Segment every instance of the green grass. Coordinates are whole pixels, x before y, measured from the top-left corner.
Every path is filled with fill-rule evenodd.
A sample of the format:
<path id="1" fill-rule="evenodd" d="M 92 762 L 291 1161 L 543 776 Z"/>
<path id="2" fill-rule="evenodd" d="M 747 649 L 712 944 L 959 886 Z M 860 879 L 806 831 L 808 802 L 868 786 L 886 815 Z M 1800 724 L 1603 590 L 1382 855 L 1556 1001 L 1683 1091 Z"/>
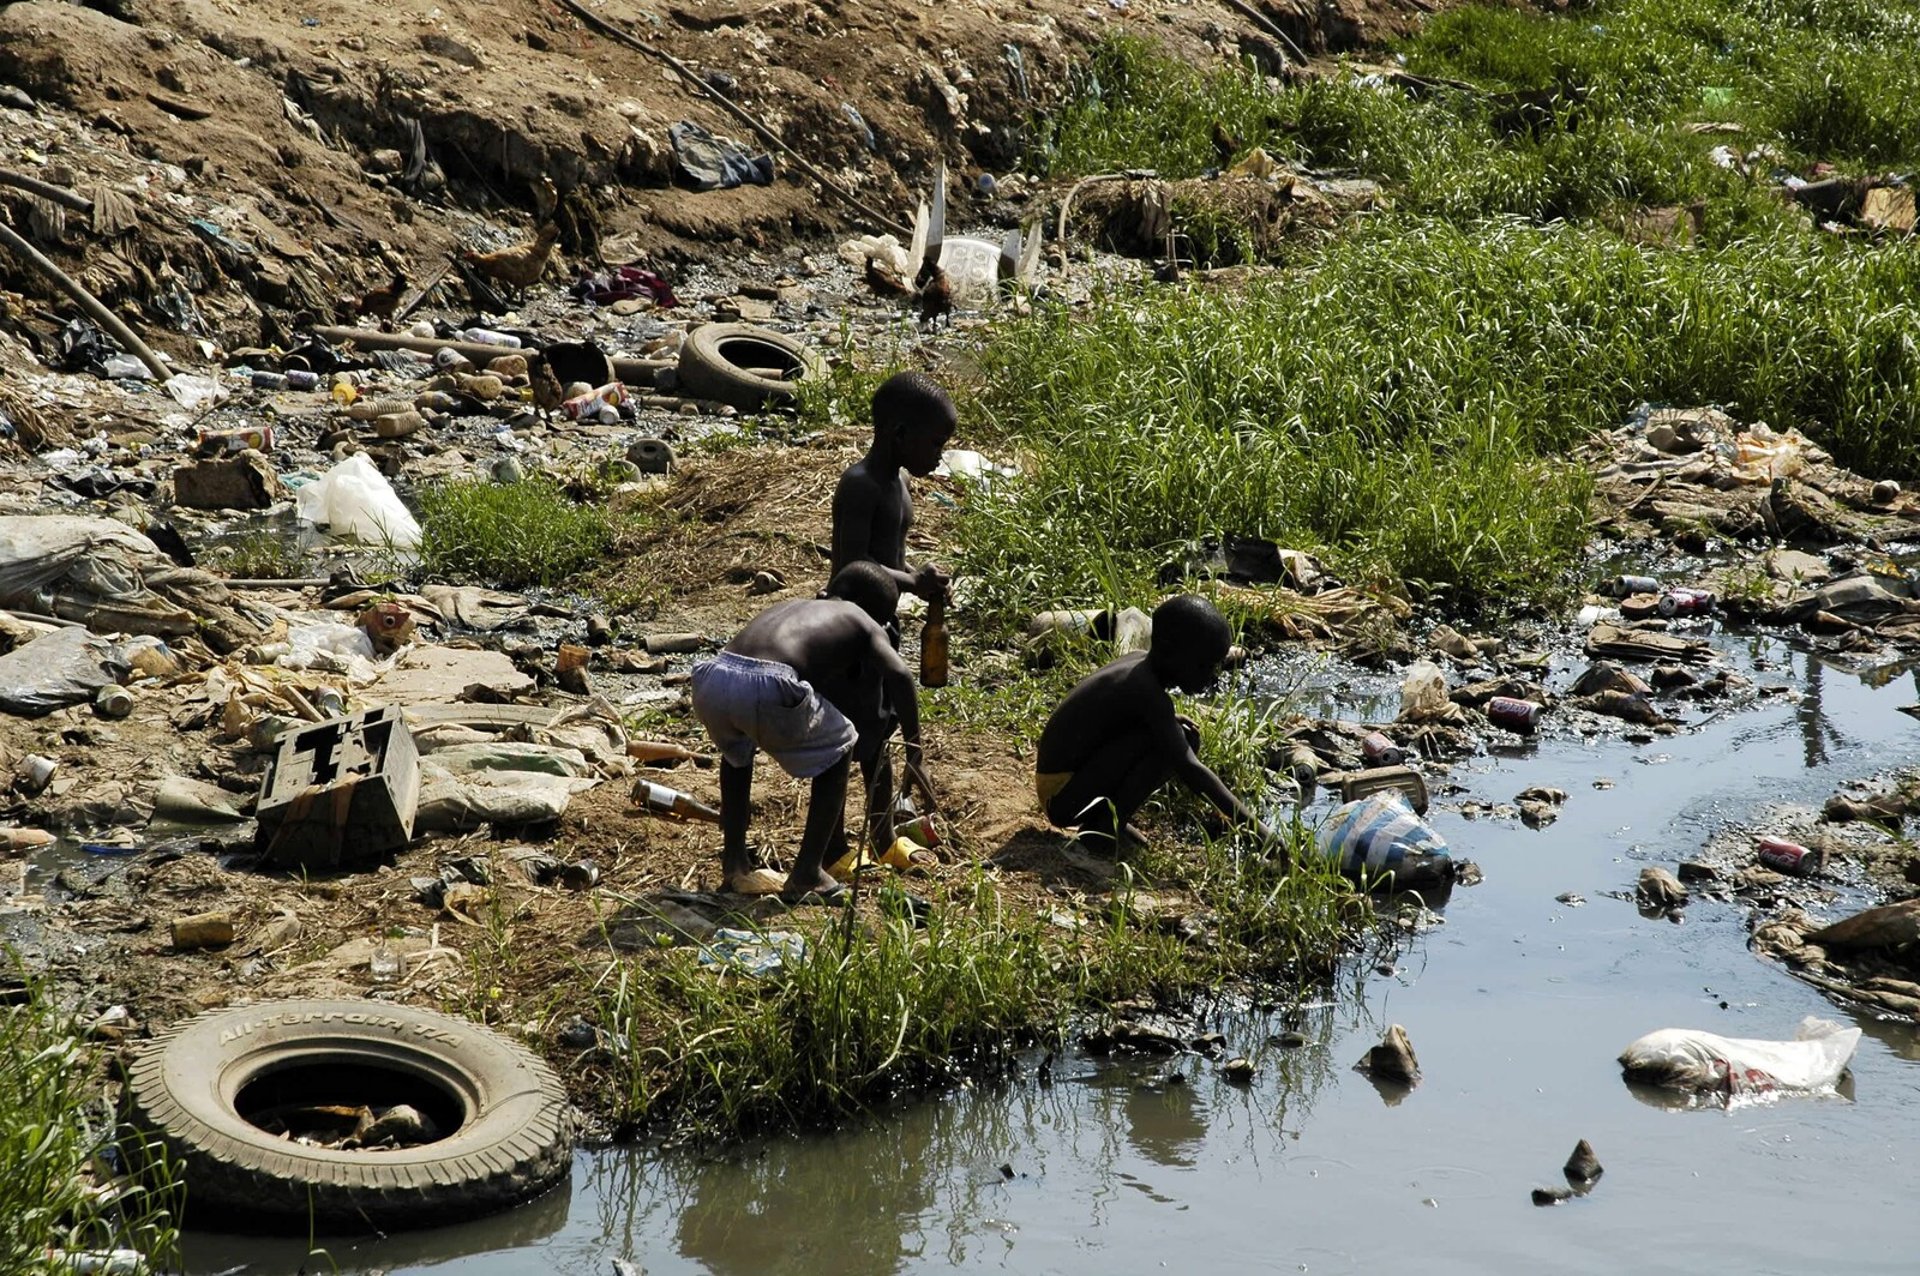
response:
<path id="1" fill-rule="evenodd" d="M 102 1098 L 94 1060 L 76 1024 L 50 1004 L 43 989 L 35 987 L 27 1005 L 0 1006 L 0 1271 L 15 1273 L 63 1272 L 70 1269 L 48 1260 L 49 1248 L 72 1253 L 127 1248 L 160 1258 L 172 1253 L 174 1238 L 161 1187 L 144 1187 L 116 1178 L 104 1167 L 104 1157 L 147 1159 L 137 1146 L 118 1140 L 113 1114 Z M 164 1167 L 146 1167 L 159 1170 L 154 1182 L 165 1184 Z"/>
<path id="2" fill-rule="evenodd" d="M 575 504 L 556 483 L 541 477 L 530 477 L 518 483 L 502 484 L 483 479 L 453 480 L 426 488 L 421 494 L 421 567 L 427 575 L 450 580 L 511 588 L 562 584 L 597 560 L 613 541 L 609 516 L 598 506 Z"/>
<path id="3" fill-rule="evenodd" d="M 993 343 L 985 413 L 999 446 L 1022 456 L 1023 479 L 973 494 L 961 523 L 959 573 L 974 580 L 972 599 L 991 627 L 1013 628 L 1035 609 L 1150 598 L 1154 573 L 1182 541 L 1221 531 L 1266 536 L 1298 548 L 1324 547 L 1348 576 L 1399 578 L 1427 596 L 1444 591 L 1460 606 L 1550 598 L 1586 539 L 1587 476 L 1558 459 L 1592 431 L 1618 425 L 1639 401 L 1725 404 L 1739 419 L 1802 428 L 1866 473 L 1912 474 L 1920 399 L 1920 251 L 1910 246 L 1870 252 L 1808 238 L 1676 253 L 1638 248 L 1600 230 L 1506 222 L 1465 228 L 1438 221 L 1391 221 L 1347 235 L 1307 270 L 1259 282 L 1244 290 L 1126 290 L 1099 298 L 1086 312 L 1048 311 L 1000 330 Z"/>

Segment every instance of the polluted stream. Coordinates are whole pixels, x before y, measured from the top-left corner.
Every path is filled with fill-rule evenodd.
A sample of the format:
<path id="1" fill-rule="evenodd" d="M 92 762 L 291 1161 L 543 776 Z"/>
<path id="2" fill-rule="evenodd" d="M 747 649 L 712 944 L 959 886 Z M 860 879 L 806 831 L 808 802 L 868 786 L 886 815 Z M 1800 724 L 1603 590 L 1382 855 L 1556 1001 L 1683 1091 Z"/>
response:
<path id="1" fill-rule="evenodd" d="M 1318 1000 L 1266 1014 L 1222 1010 L 1204 1024 L 1257 1066 L 1250 1085 L 1229 1082 L 1215 1059 L 1111 1062 L 1070 1047 L 1042 1075 L 1037 1058 L 1011 1084 L 958 1088 L 831 1134 L 775 1139 L 713 1157 L 641 1147 L 583 1149 L 568 1187 L 526 1207 L 469 1225 L 383 1238 L 322 1238 L 323 1256 L 298 1243 L 189 1233 L 184 1247 L 188 1272 L 609 1273 L 621 1259 L 648 1273 L 878 1273 L 925 1269 L 1125 1272 L 1208 1264 L 1221 1270 L 1372 1272 L 1420 1255 L 1425 1271 L 1617 1272 L 1626 1261 L 1660 1270 L 1911 1271 L 1910 1192 L 1920 1132 L 1920 1045 L 1914 1027 L 1843 1009 L 1746 949 L 1748 908 L 1698 892 L 1679 922 L 1643 914 L 1630 899 L 1640 868 L 1691 858 L 1725 826 L 1760 827 L 1775 803 L 1817 807 L 1837 786 L 1911 758 L 1916 724 L 1898 710 L 1920 675 L 1860 675 L 1769 638 L 1720 635 L 1715 645 L 1733 668 L 1788 692 L 1690 713 L 1690 729 L 1646 741 L 1558 734 L 1453 764 L 1428 819 L 1486 880 L 1453 890 L 1439 921 L 1402 946 L 1392 961 L 1353 960 Z M 1783 1040 L 1810 1014 L 1866 1030 L 1839 1093 L 1708 1104 L 1625 1083 L 1615 1058 L 1628 1042 L 1664 1026 Z M 1393 1022 L 1406 1026 L 1424 1077 L 1411 1092 L 1378 1085 L 1351 1067 Z M 1468 802 L 1504 803 L 1534 784 L 1570 794 L 1551 826 L 1462 813 Z M 1561 1167 L 1578 1140 L 1589 1139 L 1606 1171 L 1590 1192 L 1547 1209 L 1531 1203 L 1532 1189 L 1563 1187 Z M 1297 702 L 1325 693 L 1349 714 L 1368 710 L 1341 672 L 1279 673 Z M 1862 900 L 1844 885 L 1828 916 L 1843 916 Z"/>

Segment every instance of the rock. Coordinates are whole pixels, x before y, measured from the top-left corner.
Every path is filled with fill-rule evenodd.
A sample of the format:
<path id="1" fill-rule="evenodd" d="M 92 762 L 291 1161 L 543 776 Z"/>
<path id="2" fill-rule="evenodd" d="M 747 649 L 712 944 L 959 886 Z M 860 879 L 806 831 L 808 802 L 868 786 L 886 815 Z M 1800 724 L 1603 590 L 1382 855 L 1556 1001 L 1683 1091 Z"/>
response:
<path id="1" fill-rule="evenodd" d="M 1665 869 L 1655 866 L 1650 866 L 1641 870 L 1636 887 L 1636 897 L 1641 904 L 1651 907 L 1671 910 L 1683 908 L 1689 900 L 1689 892 L 1681 882 Z"/>
<path id="2" fill-rule="evenodd" d="M 1303 1048 L 1309 1044 L 1309 1039 L 1304 1033 L 1290 1030 L 1276 1035 L 1271 1040 L 1273 1044 L 1282 1048 L 1291 1049 Z"/>
<path id="3" fill-rule="evenodd" d="M 1569 1181 L 1583 1183 L 1591 1182 L 1599 1177 L 1603 1172 L 1603 1168 L 1599 1162 L 1589 1141 L 1580 1139 L 1563 1168 L 1563 1172 Z"/>
<path id="4" fill-rule="evenodd" d="M 1566 1188 L 1534 1188 L 1531 1194 L 1531 1198 L 1534 1205 L 1544 1207 L 1557 1205 L 1566 1201 L 1571 1198 L 1573 1194 L 1571 1190 Z"/>
<path id="5" fill-rule="evenodd" d="M 1566 791 L 1544 786 L 1534 786 L 1521 792 L 1515 799 L 1523 823 L 1530 828 L 1539 828 L 1551 824 L 1558 818 L 1558 809 L 1567 799 Z"/>
<path id="6" fill-rule="evenodd" d="M 202 460 L 176 469 L 174 476 L 175 502 L 187 508 L 216 510 L 231 509 L 251 510 L 264 509 L 285 498 L 286 492 L 271 464 L 258 451 L 248 450 L 228 459 Z"/>
<path id="7" fill-rule="evenodd" d="M 433 1122 L 411 1105 L 399 1104 L 386 1110 L 351 1141 L 363 1147 L 396 1146 L 410 1146 L 431 1142 L 440 1136 Z"/>
<path id="8" fill-rule="evenodd" d="M 1372 1047 L 1354 1067 L 1378 1080 L 1397 1082 L 1410 1086 L 1418 1084 L 1420 1077 L 1420 1071 L 1415 1054 L 1404 1028 L 1395 1023 L 1389 1027 L 1380 1044 Z"/>
<path id="9" fill-rule="evenodd" d="M 1792 583 L 1821 583 L 1831 579 L 1833 573 L 1825 559 L 1803 551 L 1781 548 L 1767 551 L 1763 561 L 1767 574 L 1777 580 Z"/>
<path id="10" fill-rule="evenodd" d="M 671 472 L 675 464 L 675 455 L 669 443 L 659 439 L 644 438 L 635 440 L 627 447 L 626 458 L 643 474 L 666 474 Z"/>
<path id="11" fill-rule="evenodd" d="M 1569 690 L 1569 695 L 1577 697 L 1596 696 L 1608 691 L 1614 691 L 1629 696 L 1646 696 L 1653 689 L 1643 680 L 1612 661 L 1601 660 L 1593 663 L 1582 673 Z"/>
<path id="12" fill-rule="evenodd" d="M 1235 1057 L 1222 1064 L 1222 1075 L 1230 1083 L 1240 1085 L 1250 1085 L 1257 1071 L 1252 1062 L 1244 1057 Z"/>
<path id="13" fill-rule="evenodd" d="M 1890 505 L 1897 501 L 1902 491 L 1901 485 L 1895 480 L 1881 480 L 1874 483 L 1871 489 L 1870 498 L 1872 504 L 1878 506 Z"/>
<path id="14" fill-rule="evenodd" d="M 558 1034 L 558 1042 L 562 1048 L 577 1051 L 590 1049 L 599 1044 L 599 1033 L 595 1027 L 576 1017 L 561 1028 Z"/>
<path id="15" fill-rule="evenodd" d="M 1566 891 L 1555 897 L 1556 901 L 1570 907 L 1581 907 L 1586 902 L 1584 897 L 1576 892 Z"/>
<path id="16" fill-rule="evenodd" d="M 1920 898 L 1868 909 L 1807 935 L 1807 941 L 1827 949 L 1860 950 L 1894 947 L 1920 939 Z"/>
<path id="17" fill-rule="evenodd" d="M 1566 703 L 1574 707 L 1641 725 L 1655 725 L 1665 720 L 1644 694 L 1624 692 L 1616 689 L 1608 689 L 1593 695 L 1571 697 Z"/>
<path id="18" fill-rule="evenodd" d="M 1877 793 L 1858 798 L 1836 795 L 1828 799 L 1823 807 L 1823 818 L 1830 823 L 1844 823 L 1858 821 L 1873 821 L 1890 823 L 1897 827 L 1912 810 L 1912 802 L 1901 793 Z"/>
<path id="19" fill-rule="evenodd" d="M 778 572 L 762 570 L 755 573 L 747 589 L 748 596 L 761 596 L 779 592 L 786 588 L 786 582 Z"/>

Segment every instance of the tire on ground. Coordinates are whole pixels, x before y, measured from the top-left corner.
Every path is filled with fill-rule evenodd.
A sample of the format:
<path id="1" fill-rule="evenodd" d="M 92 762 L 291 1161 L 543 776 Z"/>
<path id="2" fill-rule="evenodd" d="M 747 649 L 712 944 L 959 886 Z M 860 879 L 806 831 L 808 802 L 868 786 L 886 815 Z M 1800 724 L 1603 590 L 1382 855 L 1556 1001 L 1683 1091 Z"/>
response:
<path id="1" fill-rule="evenodd" d="M 436 1225 L 497 1211 L 531 1199 L 563 1180 L 571 1166 L 573 1130 L 566 1093 L 552 1071 L 529 1052 L 475 1024 L 411 1007 L 355 1000 L 294 1000 L 227 1009 L 195 1016 L 143 1045 L 130 1069 L 127 1091 L 131 1122 L 159 1136 L 187 1192 L 187 1223 L 227 1230 L 272 1230 L 281 1225 L 395 1229 Z M 358 1097 L 417 1105 L 451 1133 L 431 1143 L 385 1150 L 346 1151 L 297 1144 L 253 1125 L 242 1113 L 286 1102 L 351 1102 Z"/>
<path id="2" fill-rule="evenodd" d="M 678 392 L 686 397 L 715 400 L 748 412 L 793 399 L 799 383 L 824 377 L 826 371 L 817 353 L 779 332 L 749 324 L 706 324 L 691 330 L 682 346 L 677 370 Z"/>

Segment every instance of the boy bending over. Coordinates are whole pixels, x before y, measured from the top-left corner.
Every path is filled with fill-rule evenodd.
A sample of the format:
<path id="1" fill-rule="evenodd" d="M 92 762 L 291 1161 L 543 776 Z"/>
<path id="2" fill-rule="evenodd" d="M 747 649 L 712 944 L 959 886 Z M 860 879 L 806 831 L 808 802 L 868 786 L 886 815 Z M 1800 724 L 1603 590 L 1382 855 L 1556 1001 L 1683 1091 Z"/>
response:
<path id="1" fill-rule="evenodd" d="M 891 576 L 876 564 L 862 561 L 836 572 L 824 597 L 774 605 L 748 623 L 716 658 L 695 665 L 691 682 L 693 710 L 720 751 L 723 888 L 749 894 L 779 893 L 790 903 L 813 895 L 831 902 L 846 890 L 822 868 L 847 849 L 843 815 L 850 758 L 858 758 L 869 781 L 868 830 L 886 822 L 891 793 L 871 782 L 896 718 L 901 728 L 911 774 L 923 775 L 915 685 L 883 626 L 893 618 L 899 592 Z M 785 881 L 754 863 L 747 844 L 754 754 L 762 748 L 792 777 L 813 780 L 801 845 Z"/>
<path id="2" fill-rule="evenodd" d="M 1200 735 L 1194 722 L 1177 713 L 1169 691 L 1204 692 L 1217 676 L 1231 645 L 1230 629 L 1214 605 L 1196 595 L 1182 595 L 1162 603 L 1153 613 L 1150 649 L 1122 656 L 1079 682 L 1052 714 L 1042 733 L 1036 755 L 1036 789 L 1043 812 L 1056 827 L 1077 827 L 1082 840 L 1117 849 L 1122 836 L 1137 844 L 1143 839 L 1128 825 L 1136 810 L 1172 777 L 1275 848 L 1284 846 L 1277 834 L 1247 808 L 1196 755 Z"/>

